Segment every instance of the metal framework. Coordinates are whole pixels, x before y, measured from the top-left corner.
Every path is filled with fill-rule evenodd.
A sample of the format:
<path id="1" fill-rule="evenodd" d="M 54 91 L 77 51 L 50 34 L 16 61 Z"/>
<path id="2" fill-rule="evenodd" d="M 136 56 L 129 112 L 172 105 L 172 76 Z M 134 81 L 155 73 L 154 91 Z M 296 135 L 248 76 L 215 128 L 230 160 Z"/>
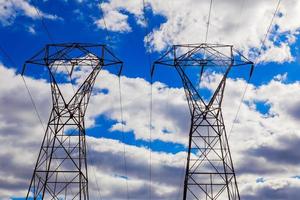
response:
<path id="1" fill-rule="evenodd" d="M 28 65 L 42 66 L 46 68 L 49 75 L 49 83 L 51 87 L 52 101 L 53 105 L 48 123 L 30 184 L 26 199 L 89 199 L 88 186 L 87 155 L 86 137 L 84 118 L 93 87 L 97 76 L 104 66 L 116 66 L 120 75 L 123 63 L 104 45 L 98 44 L 70 43 L 65 44 L 50 44 L 46 46 L 24 64 L 22 75 L 23 75 Z M 66 83 L 72 84 L 74 94 L 68 99 L 62 91 Z M 70 93 L 70 90 L 65 91 Z M 33 70 L 38 68 L 31 68 Z"/>
<path id="2" fill-rule="evenodd" d="M 221 106 L 227 77 L 231 69 L 238 66 L 247 65 L 251 65 L 250 77 L 253 70 L 253 63 L 247 59 L 238 52 L 230 45 L 208 44 L 189 44 L 185 45 L 175 45 L 169 50 L 158 60 L 154 63 L 151 72 L 153 76 L 155 65 L 167 65 L 176 69 L 181 78 L 185 93 L 188 103 L 191 116 L 191 125 L 189 135 L 188 153 L 184 183 L 183 200 L 189 199 L 214 200 L 218 199 L 225 200 L 240 200 L 239 192 L 225 128 L 223 119 Z M 200 81 L 196 84 L 203 82 L 202 77 L 208 77 L 214 74 L 221 75 L 217 86 L 211 96 L 201 92 L 198 86 L 193 83 L 188 69 L 193 69 L 192 74 L 197 74 Z"/>

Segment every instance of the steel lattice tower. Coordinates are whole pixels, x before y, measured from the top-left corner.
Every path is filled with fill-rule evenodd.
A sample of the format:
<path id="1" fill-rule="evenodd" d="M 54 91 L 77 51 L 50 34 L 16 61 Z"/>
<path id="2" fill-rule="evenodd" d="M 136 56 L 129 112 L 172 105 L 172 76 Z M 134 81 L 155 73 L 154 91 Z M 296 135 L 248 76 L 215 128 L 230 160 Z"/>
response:
<path id="1" fill-rule="evenodd" d="M 89 199 L 88 186 L 87 156 L 86 137 L 84 117 L 96 78 L 100 71 L 106 66 L 118 66 L 119 76 L 122 69 L 122 62 L 109 51 L 105 45 L 74 43 L 67 44 L 53 44 L 47 45 L 29 60 L 25 62 L 22 75 L 29 64 L 43 66 L 49 76 L 49 83 L 51 86 L 52 104 L 52 108 L 44 137 L 32 177 L 26 199 Z M 67 95 L 63 93 L 63 88 L 67 82 L 74 88 L 64 91 L 68 93 L 73 90 L 72 94 L 67 99 Z M 36 69 L 37 66 L 33 66 L 32 70 Z"/>
<path id="2" fill-rule="evenodd" d="M 239 192 L 225 128 L 221 108 L 226 81 L 229 72 L 234 67 L 245 65 L 251 65 L 251 76 L 254 64 L 228 45 L 192 44 L 188 45 L 175 45 L 158 60 L 154 64 L 151 72 L 152 76 L 156 65 L 167 65 L 175 68 L 180 76 L 182 81 L 188 103 L 191 116 L 191 125 L 189 135 L 188 153 L 184 183 L 183 200 L 189 199 L 214 200 L 218 199 L 223 200 L 240 200 Z M 214 74 L 220 77 L 217 86 L 211 95 L 207 95 L 204 91 L 202 94 L 198 84 L 202 82 L 202 78 L 206 78 Z M 197 85 L 194 84 L 190 74 L 197 74 Z M 192 71 L 187 70 L 192 69 Z"/>

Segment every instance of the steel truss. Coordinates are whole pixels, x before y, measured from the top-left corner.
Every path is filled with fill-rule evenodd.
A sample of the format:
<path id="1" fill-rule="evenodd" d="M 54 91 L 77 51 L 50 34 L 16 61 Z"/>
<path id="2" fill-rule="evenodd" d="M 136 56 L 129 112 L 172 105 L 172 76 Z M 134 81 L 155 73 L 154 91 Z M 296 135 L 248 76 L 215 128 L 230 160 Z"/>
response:
<path id="1" fill-rule="evenodd" d="M 89 199 L 88 186 L 87 154 L 85 125 L 84 118 L 93 87 L 97 76 L 102 69 L 107 66 L 116 66 L 120 75 L 123 63 L 104 45 L 76 43 L 68 43 L 66 44 L 50 44 L 46 46 L 24 64 L 22 75 L 23 75 L 28 65 L 36 65 L 45 67 L 49 76 L 49 83 L 51 86 L 52 104 L 52 109 L 38 157 L 30 184 L 26 199 Z M 74 90 L 74 95 L 68 100 L 63 93 L 60 83 L 64 83 L 67 81 L 79 89 Z M 73 75 L 77 73 L 81 66 L 86 75 L 81 84 L 76 76 L 74 84 Z M 67 77 L 62 76 L 67 74 Z"/>
<path id="2" fill-rule="evenodd" d="M 251 69 L 250 74 L 252 74 L 254 64 L 238 52 L 230 45 L 208 44 L 189 44 L 185 45 L 176 45 L 171 48 L 158 60 L 154 64 L 151 71 L 152 76 L 156 65 L 167 65 L 176 69 L 181 78 L 185 93 L 188 103 L 191 116 L 191 125 L 189 135 L 188 153 L 184 183 L 183 200 L 189 199 L 214 200 L 218 199 L 227 200 L 240 200 L 239 192 L 227 137 L 223 119 L 221 106 L 227 77 L 230 70 L 234 67 L 245 65 L 250 65 Z M 212 95 L 208 98 L 198 90 L 196 85 L 191 80 L 186 70 L 193 67 L 199 67 L 199 77 L 201 84 L 202 76 L 211 76 L 214 69 L 221 76 L 218 85 Z"/>

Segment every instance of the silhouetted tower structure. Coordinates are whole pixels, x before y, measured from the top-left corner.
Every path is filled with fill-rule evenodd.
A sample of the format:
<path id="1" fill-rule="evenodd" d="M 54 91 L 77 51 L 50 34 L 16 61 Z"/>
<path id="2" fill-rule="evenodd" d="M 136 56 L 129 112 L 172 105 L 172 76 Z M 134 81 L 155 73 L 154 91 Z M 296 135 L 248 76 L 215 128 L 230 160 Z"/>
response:
<path id="1" fill-rule="evenodd" d="M 204 200 L 240 200 L 239 192 L 232 160 L 223 119 L 221 106 L 227 77 L 230 70 L 234 67 L 245 65 L 251 66 L 250 77 L 253 70 L 253 63 L 236 51 L 231 45 L 207 44 L 191 44 L 187 45 L 175 45 L 170 49 L 158 60 L 154 64 L 152 68 L 151 76 L 156 65 L 167 65 L 175 68 L 180 76 L 182 81 L 188 103 L 191 116 L 191 123 L 189 135 L 188 152 L 185 177 L 184 181 L 183 200 L 191 199 Z M 208 84 L 213 82 L 216 86 L 208 85 L 210 91 L 214 91 L 210 94 L 202 88 L 204 83 Z"/>
<path id="2" fill-rule="evenodd" d="M 35 65 L 32 70 L 37 70 L 37 66 L 41 66 L 45 68 L 49 79 L 49 83 L 51 87 L 52 103 L 52 108 L 44 137 L 30 184 L 26 199 L 81 199 L 85 200 L 89 199 L 88 186 L 87 156 L 86 137 L 84 117 L 96 78 L 100 71 L 106 66 L 114 66 L 118 67 L 119 76 L 122 69 L 122 62 L 104 45 L 76 43 L 69 43 L 67 44 L 53 44 L 47 45 L 29 60 L 25 62 L 22 74 L 28 65 Z"/>

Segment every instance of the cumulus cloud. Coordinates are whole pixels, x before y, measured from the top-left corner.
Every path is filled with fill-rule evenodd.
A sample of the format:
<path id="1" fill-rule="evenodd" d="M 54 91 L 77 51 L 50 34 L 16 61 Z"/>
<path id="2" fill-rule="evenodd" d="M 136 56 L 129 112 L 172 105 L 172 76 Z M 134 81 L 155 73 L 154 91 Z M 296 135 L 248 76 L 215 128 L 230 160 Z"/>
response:
<path id="1" fill-rule="evenodd" d="M 22 15 L 28 17 L 32 19 L 38 19 L 41 17 L 51 20 L 59 20 L 63 19 L 61 18 L 56 15 L 45 13 L 37 8 L 33 7 L 35 6 L 29 3 L 31 2 L 20 0 L 0 0 L 0 21 L 2 25 L 7 26 L 12 24 L 18 15 Z"/>
<path id="2" fill-rule="evenodd" d="M 1 178 L 0 189 L 1 199 L 16 196 L 24 196 L 26 193 L 26 188 L 23 187 L 28 183 L 34 164 L 32 161 L 36 159 L 40 142 L 43 136 L 43 130 L 34 111 L 29 98 L 26 98 L 26 90 L 22 82 L 21 77 L 17 76 L 13 70 L 9 70 L 1 64 L 0 69 L 2 75 L 0 79 L 1 100 L 0 117 L 1 121 L 0 126 L 1 137 L 0 135 L 1 146 L 0 161 L 1 170 L 0 174 Z M 45 122 L 48 117 L 50 103 L 49 98 L 48 85 L 44 81 L 27 78 L 26 77 L 28 86 L 32 89 L 33 95 L 36 100 L 36 104 L 41 114 L 41 117 Z"/>
<path id="3" fill-rule="evenodd" d="M 104 29 L 106 28 L 111 31 L 122 32 L 129 32 L 131 31 L 131 27 L 128 23 L 128 16 L 127 12 L 135 16 L 135 18 L 140 25 L 144 24 L 143 20 L 143 16 L 142 1 L 138 1 L 136 0 L 130 1 L 115 0 L 108 2 L 104 2 L 99 5 L 99 10 L 100 8 L 103 14 L 103 17 L 95 22 L 98 27 Z"/>
<path id="4" fill-rule="evenodd" d="M 272 44 L 264 51 L 263 50 L 260 56 L 257 60 L 257 62 L 275 62 L 279 63 L 290 62 L 294 60 L 293 56 L 291 55 L 291 51 L 290 47 L 288 43 L 281 43 L 280 46 L 276 46 Z"/>
<path id="5" fill-rule="evenodd" d="M 297 192 L 299 189 L 300 183 L 299 179 L 291 178 L 275 178 L 273 179 L 263 180 L 263 181 L 253 185 L 249 185 L 248 184 L 247 189 L 249 193 L 248 195 L 244 195 L 243 198 L 249 200 L 259 199 L 270 200 L 279 200 L 283 199 L 288 200 L 293 200 L 298 198 L 298 192 Z"/>
<path id="6" fill-rule="evenodd" d="M 299 142 L 300 137 L 298 119 L 294 112 L 298 105 L 300 82 L 286 83 L 277 77 L 269 82 L 260 86 L 250 84 L 237 121 L 230 135 L 230 145 L 242 196 L 248 200 L 255 199 L 267 199 L 270 193 L 273 199 L 280 199 L 289 192 L 291 199 L 299 188 L 299 179 L 293 177 L 299 174 L 297 165 L 298 155 L 292 153 Z M 14 71 L 0 65 L 1 74 L 7 74 L 0 77 L 0 97 L 1 105 L 6 105 L 0 107 L 0 138 L 1 144 L 0 162 L 1 168 L 0 177 L 0 198 L 23 197 L 26 193 L 41 140 L 44 133 L 33 110 L 20 77 L 16 75 Z M 90 190 L 92 199 L 99 197 L 97 184 L 99 186 L 103 199 L 122 199 L 126 194 L 126 179 L 128 183 L 131 198 L 146 198 L 149 191 L 149 149 L 126 144 L 127 178 L 125 177 L 123 154 L 124 145 L 121 141 L 103 138 L 88 137 L 87 138 L 89 150 L 88 158 L 90 175 Z M 176 144 L 186 144 L 189 125 L 189 113 L 182 88 L 170 88 L 157 81 L 153 86 L 153 114 L 158 119 L 153 121 L 153 140 L 168 142 Z M 124 106 L 124 122 L 126 131 L 132 131 L 135 137 L 145 141 L 149 140 L 149 100 L 150 86 L 148 82 L 140 78 L 121 77 Z M 181 195 L 184 171 L 186 152 L 171 153 L 152 151 L 152 197 L 156 199 L 174 199 Z M 87 113 L 87 127 L 93 127 L 97 116 L 103 115 L 115 122 L 111 128 L 111 135 L 116 130 L 120 130 L 121 121 L 119 108 L 118 77 L 106 71 L 102 71 L 96 81 L 95 88 Z M 225 92 L 223 108 L 225 122 L 228 130 L 232 123 L 238 106 L 246 83 L 243 79 L 235 79 L 229 78 Z M 50 100 L 50 93 L 48 85 L 44 80 L 38 80 L 26 77 L 27 82 L 45 123 L 49 114 Z M 259 109 L 255 106 L 257 102 L 266 102 L 270 107 L 266 114 L 261 113 Z M 202 87 L 213 88 L 217 79 L 212 78 Z M 293 94 L 294 98 L 285 99 Z M 108 92 L 98 92 L 104 89 Z"/>
<path id="7" fill-rule="evenodd" d="M 109 11 L 111 12 L 105 13 L 105 18 L 109 19 L 108 20 L 100 19 L 95 22 L 97 26 L 103 29 L 105 29 L 107 26 L 107 29 L 113 31 L 126 32 L 131 31 L 131 29 L 129 25 L 127 24 L 127 20 L 128 16 L 118 12 L 114 11 Z"/>
<path id="8" fill-rule="evenodd" d="M 161 83 L 157 82 L 152 86 L 153 112 L 152 124 L 153 122 L 152 132 L 155 133 L 152 137 L 153 141 L 157 139 L 162 141 L 187 144 L 186 135 L 185 131 L 189 126 L 189 118 L 188 111 L 183 90 L 176 88 L 169 88 Z M 133 78 L 121 77 L 121 88 L 124 94 L 122 98 L 123 104 L 125 126 L 124 126 L 125 130 L 131 130 L 134 132 L 136 139 L 149 140 L 149 132 L 150 90 L 150 83 L 141 78 Z M 118 77 L 105 71 L 103 71 L 99 80 L 99 84 L 94 85 L 96 90 L 108 89 L 109 93 L 105 95 L 97 95 L 92 98 L 87 113 L 93 118 L 101 113 L 105 115 L 109 118 L 121 122 L 120 115 L 118 81 Z M 115 130 L 121 130 L 121 126 L 119 124 L 112 127 Z"/>
<path id="9" fill-rule="evenodd" d="M 21 197 L 25 196 L 44 132 L 40 123 L 32 106 L 29 98 L 25 98 L 27 94 L 20 76 L 16 75 L 14 70 L 0 66 L 1 74 L 7 74 L 0 77 L 1 105 L 7 105 L 1 107 L 0 117 L 1 121 L 0 125 L 1 137 L 0 135 L 1 147 L 0 159 L 1 171 L 1 177 L 7 177 L 4 179 L 0 179 L 0 196 L 2 199 L 13 197 Z M 123 159 L 123 143 L 115 140 L 88 137 L 89 151 L 91 157 L 89 158 L 90 182 L 91 194 L 98 195 L 96 182 L 94 178 L 97 177 L 98 184 L 101 184 L 101 194 L 104 199 L 122 199 L 125 194 L 125 185 Z M 183 177 L 183 166 L 186 155 L 185 151 L 174 154 L 160 152 L 152 152 L 152 159 L 153 180 L 152 184 L 153 196 L 157 199 L 168 198 L 177 194 L 177 188 Z M 118 100 L 119 100 L 117 85 L 118 77 L 103 70 L 96 84 L 95 92 L 107 87 L 110 95 L 102 93 L 94 93 L 92 99 L 87 116 L 87 127 L 92 127 L 95 119 L 98 115 L 105 115 L 110 119 L 120 121 Z M 136 198 L 145 198 L 149 192 L 149 173 L 144 171 L 149 171 L 148 157 L 144 155 L 149 155 L 149 151 L 143 147 L 137 147 L 133 145 L 126 145 L 128 163 L 128 181 L 131 189 L 129 194 Z M 25 77 L 43 121 L 46 122 L 51 107 L 49 86 L 45 80 Z M 144 90 L 145 85 L 150 86 L 147 82 L 142 79 L 132 79 L 124 77 L 123 87 Z M 143 130 L 128 122 L 133 113 L 129 113 L 129 116 L 124 118 L 129 127 L 140 137 L 146 140 L 148 139 L 148 133 L 139 134 Z M 138 102 L 142 105 L 142 101 L 133 97 L 126 92 L 128 97 L 124 99 L 124 105 L 131 107 Z M 59 85 L 63 91 L 73 91 L 65 84 Z M 141 126 L 148 130 L 147 126 L 149 121 L 148 119 L 144 119 L 140 122 L 145 124 Z M 160 174 L 166 174 L 166 178 L 162 178 Z M 142 118 L 147 118 L 147 115 L 141 115 Z M 148 103 L 141 108 L 143 109 L 147 107 Z M 144 84 L 139 88 L 139 84 Z M 141 95 L 148 95 L 147 91 L 146 93 Z M 91 198 L 96 199 L 96 195 Z"/>
<path id="10" fill-rule="evenodd" d="M 298 136 L 294 135 L 288 135 L 284 136 L 281 136 L 278 140 L 278 144 L 276 145 L 264 144 L 249 151 L 249 154 L 258 157 L 262 157 L 266 159 L 267 161 L 275 164 L 277 163 L 281 163 L 287 165 L 295 165 L 299 164 L 300 160 L 300 156 L 297 151 L 293 151 L 300 145 L 300 139 Z"/>
<path id="11" fill-rule="evenodd" d="M 258 0 L 252 1 L 247 1 L 227 0 L 225 1 L 213 1 L 208 38 L 208 43 L 224 43 L 233 45 L 253 58 L 259 57 L 256 61 L 269 62 L 289 62 L 293 60 L 290 47 L 296 40 L 296 37 L 299 33 L 300 23 L 295 18 L 299 17 L 300 2 L 296 0 L 288 1 L 282 1 L 279 8 L 279 11 L 275 17 L 270 32 L 259 56 L 260 48 L 265 37 L 276 7 L 277 1 L 262 1 Z M 150 41 L 152 51 L 161 51 L 173 44 L 196 43 L 200 43 L 205 41 L 206 27 L 207 22 L 209 5 L 210 1 L 198 1 L 190 0 L 183 2 L 179 0 L 168 0 L 164 1 L 155 0 L 145 1 L 147 9 L 151 9 L 154 15 L 163 16 L 165 19 L 158 28 L 151 30 L 145 41 Z M 107 21 L 112 25 L 109 30 L 122 32 L 131 30 L 127 17 L 134 16 L 137 22 L 141 21 L 142 9 L 143 6 L 141 2 L 136 0 L 128 2 L 117 0 L 111 0 L 100 4 L 105 16 L 109 13 L 113 16 L 117 14 L 122 17 L 121 23 L 110 23 L 111 22 L 116 22 L 114 18 L 107 16 Z"/>
<path id="12" fill-rule="evenodd" d="M 108 139 L 101 139 L 89 138 L 88 141 L 91 149 L 89 153 L 93 156 L 89 159 L 93 161 L 93 166 L 96 170 L 96 176 L 99 177 L 99 182 L 102 186 L 103 195 L 104 199 L 111 199 L 112 197 L 115 199 L 123 199 L 126 194 L 126 183 L 124 178 L 123 148 L 123 144 L 117 141 Z M 152 152 L 152 186 L 153 198 L 158 199 L 162 199 L 175 198 L 178 194 L 179 185 L 183 179 L 183 167 L 186 154 L 185 152 L 180 152 L 176 154 L 170 154 L 162 152 Z M 127 179 L 130 192 L 130 197 L 134 199 L 144 199 L 148 197 L 149 193 L 149 187 L 150 183 L 149 178 L 149 161 L 147 156 L 149 153 L 148 149 L 134 146 L 126 145 L 127 164 L 128 174 L 127 172 L 128 179 Z M 108 182 L 104 179 L 117 179 L 115 184 L 119 187 L 112 187 L 111 181 Z M 96 181 L 91 179 L 92 183 Z M 107 177 L 108 174 L 112 177 Z"/>

